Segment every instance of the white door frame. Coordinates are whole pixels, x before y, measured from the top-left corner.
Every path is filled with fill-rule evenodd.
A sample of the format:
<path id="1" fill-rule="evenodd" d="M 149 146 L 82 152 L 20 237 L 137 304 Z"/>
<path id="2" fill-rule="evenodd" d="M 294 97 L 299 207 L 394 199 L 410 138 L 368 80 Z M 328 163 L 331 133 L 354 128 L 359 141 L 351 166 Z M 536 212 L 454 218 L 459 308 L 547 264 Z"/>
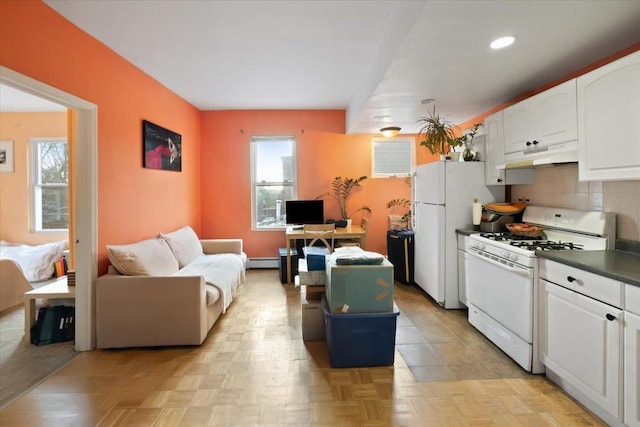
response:
<path id="1" fill-rule="evenodd" d="M 0 65 L 0 83 L 48 100 L 75 110 L 77 118 L 74 124 L 76 132 L 77 142 L 76 158 L 73 160 L 76 167 L 76 203 L 75 233 L 76 241 L 69 243 L 74 245 L 76 276 L 76 294 L 75 351 L 86 351 L 95 348 L 95 298 L 94 293 L 97 274 L 97 113 L 98 106 L 94 104 Z"/>

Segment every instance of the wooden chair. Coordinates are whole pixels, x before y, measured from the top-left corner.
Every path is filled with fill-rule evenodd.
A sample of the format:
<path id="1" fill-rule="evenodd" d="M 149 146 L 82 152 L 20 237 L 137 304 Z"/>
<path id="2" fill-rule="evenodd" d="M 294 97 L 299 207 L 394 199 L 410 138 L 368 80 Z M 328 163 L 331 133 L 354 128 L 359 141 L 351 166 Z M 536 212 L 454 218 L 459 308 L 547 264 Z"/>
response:
<path id="1" fill-rule="evenodd" d="M 332 253 L 334 248 L 335 224 L 306 224 L 303 226 L 304 238 L 304 242 L 305 246 L 314 246 L 318 242 L 323 243 Z"/>

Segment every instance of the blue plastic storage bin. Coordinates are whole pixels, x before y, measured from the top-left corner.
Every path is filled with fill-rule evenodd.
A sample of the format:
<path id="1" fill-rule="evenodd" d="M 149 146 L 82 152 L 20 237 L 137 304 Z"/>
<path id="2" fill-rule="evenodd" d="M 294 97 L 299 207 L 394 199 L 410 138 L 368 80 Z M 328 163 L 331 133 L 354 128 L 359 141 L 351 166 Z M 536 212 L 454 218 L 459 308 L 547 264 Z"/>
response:
<path id="1" fill-rule="evenodd" d="M 323 296 L 323 305 L 325 325 L 325 336 L 331 367 L 338 368 L 347 367 L 388 366 L 394 364 L 396 326 L 397 318 L 400 313 L 397 306 L 393 303 L 393 312 L 383 313 L 355 313 L 345 314 L 331 313 Z"/>

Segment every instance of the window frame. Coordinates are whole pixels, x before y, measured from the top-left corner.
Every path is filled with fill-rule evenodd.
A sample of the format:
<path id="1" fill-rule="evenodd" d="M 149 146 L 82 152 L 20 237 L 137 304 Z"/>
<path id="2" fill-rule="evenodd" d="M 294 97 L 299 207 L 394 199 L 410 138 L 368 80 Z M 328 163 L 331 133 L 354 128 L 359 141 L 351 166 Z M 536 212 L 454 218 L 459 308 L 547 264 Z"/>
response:
<path id="1" fill-rule="evenodd" d="M 279 186 L 292 188 L 292 200 L 297 199 L 297 161 L 296 146 L 297 141 L 295 135 L 267 135 L 252 136 L 250 140 L 251 147 L 250 151 L 251 175 L 251 231 L 267 231 L 282 230 L 286 229 L 286 223 L 279 225 L 275 225 L 272 227 L 259 227 L 257 223 L 257 211 L 256 200 L 258 187 Z M 261 142 L 270 142 L 277 142 L 290 141 L 292 145 L 291 150 L 291 170 L 292 182 L 282 181 L 264 181 L 259 183 L 256 181 L 257 169 L 259 159 L 257 159 L 258 145 Z M 285 207 L 286 200 L 282 200 L 282 211 Z"/>
<path id="2" fill-rule="evenodd" d="M 69 183 L 67 178 L 67 184 L 45 184 L 41 183 L 41 170 L 40 166 L 41 162 L 39 145 L 43 143 L 62 143 L 67 144 L 67 171 L 69 168 L 69 151 L 68 138 L 64 137 L 36 137 L 30 139 L 29 146 L 29 152 L 30 170 L 29 177 L 30 197 L 31 213 L 30 228 L 32 233 L 63 233 L 69 231 L 69 227 L 56 229 L 43 228 L 42 205 L 42 199 L 41 194 L 43 188 L 65 188 L 67 192 L 67 198 L 69 198 Z"/>

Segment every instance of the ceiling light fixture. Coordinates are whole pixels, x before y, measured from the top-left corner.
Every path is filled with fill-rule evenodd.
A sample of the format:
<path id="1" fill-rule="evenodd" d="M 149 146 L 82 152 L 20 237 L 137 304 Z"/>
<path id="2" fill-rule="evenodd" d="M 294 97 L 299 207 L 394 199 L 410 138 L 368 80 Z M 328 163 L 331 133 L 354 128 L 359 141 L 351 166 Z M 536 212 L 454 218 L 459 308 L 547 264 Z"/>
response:
<path id="1" fill-rule="evenodd" d="M 396 137 L 401 129 L 400 127 L 392 126 L 388 126 L 380 129 L 380 131 L 384 137 Z"/>
<path id="2" fill-rule="evenodd" d="M 496 39 L 490 43 L 490 47 L 493 49 L 500 49 L 509 46 L 514 43 L 515 39 L 513 36 L 505 36 L 507 37 L 503 37 Z"/>

